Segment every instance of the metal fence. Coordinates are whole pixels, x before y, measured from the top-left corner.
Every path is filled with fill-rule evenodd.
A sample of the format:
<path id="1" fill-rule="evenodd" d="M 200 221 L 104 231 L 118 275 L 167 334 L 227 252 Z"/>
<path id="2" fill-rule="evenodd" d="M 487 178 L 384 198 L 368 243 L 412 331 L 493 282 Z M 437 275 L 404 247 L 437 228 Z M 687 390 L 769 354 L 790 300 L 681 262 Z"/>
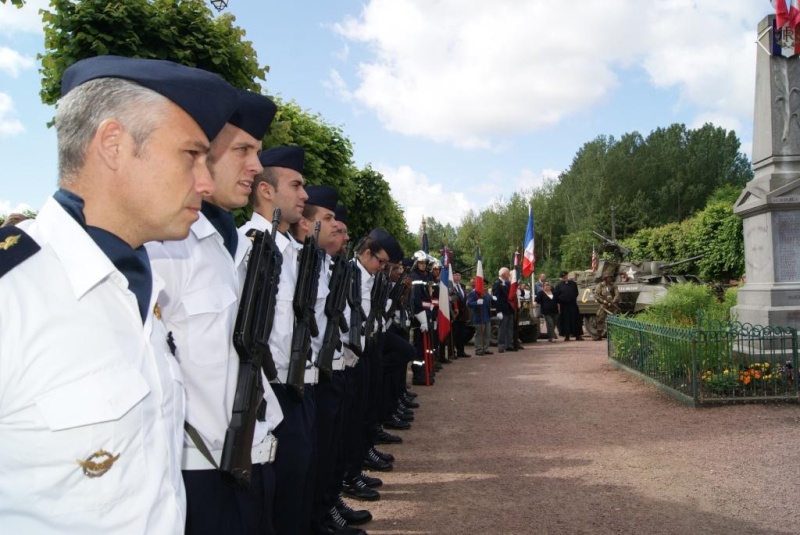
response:
<path id="1" fill-rule="evenodd" d="M 709 403 L 766 401 L 779 400 L 798 401 L 798 352 L 797 329 L 787 327 L 768 327 L 732 322 L 706 320 L 700 312 L 696 328 L 668 327 L 646 323 L 620 316 L 608 317 L 608 350 L 611 361 L 616 365 L 640 376 L 683 402 L 695 406 Z"/>

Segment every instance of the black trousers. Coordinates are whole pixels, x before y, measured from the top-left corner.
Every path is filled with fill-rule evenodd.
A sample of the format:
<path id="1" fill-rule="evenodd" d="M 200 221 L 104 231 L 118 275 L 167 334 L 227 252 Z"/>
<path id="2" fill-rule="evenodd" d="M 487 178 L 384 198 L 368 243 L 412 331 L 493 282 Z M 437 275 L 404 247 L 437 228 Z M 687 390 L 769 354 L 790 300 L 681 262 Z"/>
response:
<path id="1" fill-rule="evenodd" d="M 320 374 L 319 383 L 315 386 L 317 443 L 317 466 L 314 490 L 314 516 L 313 523 L 316 529 L 323 525 L 327 517 L 327 513 L 335 503 L 337 495 L 331 496 L 329 489 L 335 472 L 335 467 L 341 445 L 342 419 L 341 409 L 345 391 L 345 379 L 342 371 L 334 371 L 331 378 Z"/>
<path id="2" fill-rule="evenodd" d="M 452 324 L 452 334 L 454 346 L 455 346 L 456 356 L 460 356 L 465 354 L 466 332 L 466 324 L 461 321 L 454 321 Z"/>
<path id="3" fill-rule="evenodd" d="M 271 384 L 283 412 L 283 420 L 277 427 L 274 433 L 278 441 L 277 451 L 274 465 L 276 477 L 276 485 L 274 505 L 274 521 L 275 529 L 278 534 L 306 534 L 310 528 L 312 514 L 316 464 L 316 412 L 314 386 L 306 384 L 303 400 L 298 400 L 289 386 L 281 384 Z"/>
<path id="4" fill-rule="evenodd" d="M 273 522 L 273 503 L 275 491 L 275 474 L 272 464 L 253 464 L 253 469 L 250 490 L 238 490 L 223 481 L 220 473 L 217 469 L 201 470 L 184 470 L 182 473 L 187 495 L 187 518 L 185 533 L 191 535 L 217 535 L 221 534 L 240 535 L 271 535 L 275 533 Z"/>
<path id="5" fill-rule="evenodd" d="M 382 419 L 388 418 L 396 409 L 398 400 L 405 389 L 406 372 L 408 365 L 414 358 L 415 348 L 408 341 L 408 335 L 393 325 L 386 333 L 384 344 L 383 359 L 383 391 L 381 407 Z"/>
<path id="6" fill-rule="evenodd" d="M 345 478 L 355 477 L 360 474 L 365 454 L 364 444 L 366 439 L 365 434 L 365 425 L 367 410 L 367 397 L 369 382 L 369 358 L 364 352 L 353 370 L 353 379 L 352 383 L 353 393 L 352 411 L 346 417 L 344 446 L 345 464 Z"/>
<path id="7" fill-rule="evenodd" d="M 358 437 L 353 435 L 362 427 L 354 425 L 353 420 L 357 409 L 358 373 L 357 367 L 346 367 L 343 373 L 344 383 L 344 389 L 341 407 L 341 430 L 338 439 L 340 444 L 334 468 L 333 478 L 326 492 L 335 499 L 342 492 L 342 484 L 351 462 L 352 455 L 358 444 Z"/>

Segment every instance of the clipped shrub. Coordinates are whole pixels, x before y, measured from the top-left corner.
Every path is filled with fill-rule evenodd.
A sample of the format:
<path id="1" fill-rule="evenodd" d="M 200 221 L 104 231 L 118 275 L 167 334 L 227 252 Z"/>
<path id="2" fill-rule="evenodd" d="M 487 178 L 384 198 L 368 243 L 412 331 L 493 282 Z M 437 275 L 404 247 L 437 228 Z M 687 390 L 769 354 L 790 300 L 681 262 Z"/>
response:
<path id="1" fill-rule="evenodd" d="M 696 325 L 698 311 L 702 311 L 707 319 L 726 321 L 730 320 L 730 307 L 736 303 L 736 289 L 726 291 L 724 299 L 720 301 L 711 287 L 705 285 L 691 284 L 679 284 L 670 286 L 665 296 L 652 306 L 637 316 L 637 320 L 660 325 L 682 327 L 692 327 Z"/>

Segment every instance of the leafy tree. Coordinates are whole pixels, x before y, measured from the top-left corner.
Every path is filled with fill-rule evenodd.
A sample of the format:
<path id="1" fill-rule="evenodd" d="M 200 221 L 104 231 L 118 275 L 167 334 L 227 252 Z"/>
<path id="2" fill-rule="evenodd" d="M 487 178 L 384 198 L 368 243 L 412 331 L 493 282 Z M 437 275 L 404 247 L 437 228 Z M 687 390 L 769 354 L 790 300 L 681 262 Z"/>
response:
<path id="1" fill-rule="evenodd" d="M 297 145 L 304 148 L 306 152 L 304 168 L 304 177 L 309 185 L 327 184 L 335 188 L 339 194 L 340 202 L 349 208 L 353 208 L 356 194 L 356 187 L 352 179 L 356 172 L 353 163 L 353 151 L 351 142 L 344 134 L 340 127 L 328 124 L 321 116 L 304 110 L 296 102 L 285 102 L 278 98 L 273 98 L 279 108 L 265 141 L 266 147 L 274 147 L 284 145 Z"/>
<path id="2" fill-rule="evenodd" d="M 269 67 L 260 67 L 252 43 L 243 39 L 245 32 L 234 25 L 235 18 L 231 13 L 214 17 L 203 0 L 185 0 L 178 2 L 171 0 L 121 0 L 111 3 L 101 0 L 52 0 L 50 10 L 42 10 L 46 52 L 38 57 L 42 63 L 43 87 L 40 93 L 43 103 L 53 104 L 59 99 L 62 74 L 67 67 L 83 58 L 108 54 L 144 58 L 167 59 L 217 73 L 233 85 L 244 89 L 259 90 L 261 85 L 255 80 L 264 80 Z"/>
<path id="3" fill-rule="evenodd" d="M 693 223 L 693 232 L 691 237 L 695 251 L 705 256 L 698 261 L 699 277 L 709 280 L 727 281 L 731 279 L 739 279 L 744 272 L 744 256 L 743 223 L 741 218 L 733 213 L 732 205 L 724 201 L 718 201 L 710 204 L 695 217 Z"/>
<path id="4" fill-rule="evenodd" d="M 369 166 L 356 172 L 353 178 L 355 193 L 353 204 L 348 207 L 348 230 L 352 239 L 356 240 L 366 235 L 374 228 L 378 227 L 383 228 L 394 235 L 403 246 L 406 255 L 413 249 L 412 240 L 408 234 L 402 210 L 392 196 L 390 187 L 381 173 L 377 172 Z"/>
<path id="5" fill-rule="evenodd" d="M 10 0 L 10 3 L 18 8 L 20 8 L 25 4 L 25 0 Z M 5 0 L 0 0 L 4 5 L 8 2 Z"/>
<path id="6" fill-rule="evenodd" d="M 562 269 L 569 271 L 574 270 L 584 270 L 590 268 L 592 247 L 596 240 L 591 231 L 577 231 L 569 234 L 564 237 L 561 248 L 562 253 L 561 262 Z"/>

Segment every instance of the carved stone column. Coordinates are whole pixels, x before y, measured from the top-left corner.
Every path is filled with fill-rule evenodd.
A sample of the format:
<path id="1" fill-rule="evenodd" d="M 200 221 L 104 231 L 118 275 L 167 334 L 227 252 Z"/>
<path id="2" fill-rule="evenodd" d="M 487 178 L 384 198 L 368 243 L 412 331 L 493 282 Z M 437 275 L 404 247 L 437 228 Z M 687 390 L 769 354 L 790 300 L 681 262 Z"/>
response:
<path id="1" fill-rule="evenodd" d="M 752 161 L 754 179 L 749 182 L 735 204 L 734 212 L 743 218 L 746 276 L 746 284 L 738 291 L 738 305 L 733 309 L 735 319 L 741 322 L 763 325 L 800 327 L 800 58 L 771 55 L 768 51 L 772 49 L 772 15 L 759 22 L 759 48 L 757 56 L 753 148 Z"/>

